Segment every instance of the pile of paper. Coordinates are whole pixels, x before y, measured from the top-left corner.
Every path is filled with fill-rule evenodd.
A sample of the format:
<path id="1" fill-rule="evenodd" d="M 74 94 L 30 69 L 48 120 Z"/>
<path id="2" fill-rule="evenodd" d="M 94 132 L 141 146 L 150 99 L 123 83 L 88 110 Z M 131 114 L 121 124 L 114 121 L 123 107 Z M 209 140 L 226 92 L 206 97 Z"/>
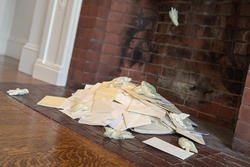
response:
<path id="1" fill-rule="evenodd" d="M 131 78 L 124 77 L 120 77 L 108 82 L 98 83 L 94 85 L 86 85 L 84 89 L 77 90 L 73 95 L 62 102 L 60 100 L 60 106 L 54 106 L 61 109 L 60 111 L 66 114 L 73 119 L 79 119 L 79 123 L 91 125 L 104 126 L 108 126 L 117 131 L 123 131 L 129 129 L 138 133 L 151 134 L 170 134 L 175 132 L 183 135 L 201 144 L 205 144 L 201 134 L 195 131 L 194 126 L 198 126 L 188 118 L 188 114 L 183 113 L 173 104 L 157 93 L 155 87 L 144 81 L 139 85 L 134 84 L 131 82 Z"/>

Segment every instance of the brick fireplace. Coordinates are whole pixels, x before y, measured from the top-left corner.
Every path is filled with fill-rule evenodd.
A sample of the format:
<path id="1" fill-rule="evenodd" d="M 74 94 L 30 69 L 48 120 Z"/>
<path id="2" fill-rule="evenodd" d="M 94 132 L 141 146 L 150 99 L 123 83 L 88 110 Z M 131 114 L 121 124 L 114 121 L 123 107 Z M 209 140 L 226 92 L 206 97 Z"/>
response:
<path id="1" fill-rule="evenodd" d="M 249 83 L 245 85 L 246 77 L 249 68 L 250 38 L 250 1 L 244 0 L 156 0 L 83 0 L 82 8 L 68 78 L 67 87 L 73 89 L 82 88 L 87 82 L 89 84 L 112 79 L 119 76 L 127 76 L 132 78 L 134 82 L 145 80 L 154 85 L 158 91 L 183 111 L 191 114 L 197 117 L 206 119 L 233 129 L 237 126 L 235 134 L 235 145 L 241 141 L 250 145 L 250 129 L 241 133 L 248 133 L 243 137 L 238 132 L 243 128 L 250 125 L 250 119 L 242 121 L 241 114 L 238 122 L 238 112 L 241 105 L 240 112 L 249 115 Z M 179 27 L 174 26 L 167 14 L 171 7 L 175 7 L 179 12 Z M 243 106 L 241 104 L 241 98 L 244 90 Z"/>

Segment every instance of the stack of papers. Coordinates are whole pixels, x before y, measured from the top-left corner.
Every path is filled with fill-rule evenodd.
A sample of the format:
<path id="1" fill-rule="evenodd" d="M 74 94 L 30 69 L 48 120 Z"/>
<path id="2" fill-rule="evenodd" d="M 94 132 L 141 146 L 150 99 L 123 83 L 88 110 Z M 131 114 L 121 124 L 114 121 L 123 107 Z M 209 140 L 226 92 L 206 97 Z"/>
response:
<path id="1" fill-rule="evenodd" d="M 120 77 L 108 82 L 98 83 L 94 85 L 86 85 L 84 89 L 77 90 L 70 98 L 46 97 L 37 104 L 47 106 L 58 108 L 65 114 L 74 119 L 79 119 L 79 123 L 98 126 L 108 126 L 119 131 L 124 131 L 128 129 L 139 133 L 150 134 L 170 134 L 175 132 L 183 135 L 201 144 L 205 144 L 201 134 L 196 132 L 194 127 L 195 125 L 188 117 L 189 115 L 183 113 L 173 104 L 157 93 L 154 87 L 148 83 L 144 81 L 139 85 L 134 84 L 131 82 L 131 78 L 124 77 Z"/>

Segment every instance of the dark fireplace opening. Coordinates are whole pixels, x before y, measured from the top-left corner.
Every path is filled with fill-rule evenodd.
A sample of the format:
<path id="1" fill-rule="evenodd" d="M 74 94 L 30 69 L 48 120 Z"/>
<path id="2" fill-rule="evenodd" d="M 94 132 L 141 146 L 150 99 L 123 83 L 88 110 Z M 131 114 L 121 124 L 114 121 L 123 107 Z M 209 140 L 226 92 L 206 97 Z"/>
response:
<path id="1" fill-rule="evenodd" d="M 155 86 L 158 92 L 172 102 L 184 112 L 189 113 L 194 116 L 234 129 L 238 118 L 238 112 L 242 102 L 242 96 L 249 67 L 250 39 L 250 17 L 249 13 L 250 5 L 248 1 L 240 0 L 157 0 L 83 0 L 83 4 L 78 27 L 72 59 L 67 82 L 67 88 L 76 89 L 82 88 L 86 84 L 91 84 L 106 80 L 110 80 L 119 76 L 127 76 L 132 78 L 134 82 L 147 81 Z M 179 11 L 179 26 L 175 26 L 171 21 L 169 17 L 169 12 L 172 6 Z M 250 142 L 250 134 L 246 140 Z"/>

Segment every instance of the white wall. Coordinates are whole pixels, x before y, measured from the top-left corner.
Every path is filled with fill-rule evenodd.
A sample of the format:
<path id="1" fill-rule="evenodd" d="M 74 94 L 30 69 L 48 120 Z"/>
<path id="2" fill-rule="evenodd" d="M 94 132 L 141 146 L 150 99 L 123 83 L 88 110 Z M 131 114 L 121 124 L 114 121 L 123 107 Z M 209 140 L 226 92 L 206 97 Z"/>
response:
<path id="1" fill-rule="evenodd" d="M 28 41 L 29 37 L 30 30 L 32 22 L 33 14 L 35 6 L 36 0 L 16 0 L 15 7 L 15 12 L 13 20 L 11 27 L 10 35 L 9 35 L 7 47 L 5 55 L 15 58 L 19 59 L 23 47 L 26 42 Z"/>
<path id="2" fill-rule="evenodd" d="M 6 53 L 7 44 L 9 36 L 11 29 L 12 24 L 15 11 L 15 6 L 16 0 L 0 0 L 0 35 L 0 56 L 3 55 L 7 54 Z"/>

